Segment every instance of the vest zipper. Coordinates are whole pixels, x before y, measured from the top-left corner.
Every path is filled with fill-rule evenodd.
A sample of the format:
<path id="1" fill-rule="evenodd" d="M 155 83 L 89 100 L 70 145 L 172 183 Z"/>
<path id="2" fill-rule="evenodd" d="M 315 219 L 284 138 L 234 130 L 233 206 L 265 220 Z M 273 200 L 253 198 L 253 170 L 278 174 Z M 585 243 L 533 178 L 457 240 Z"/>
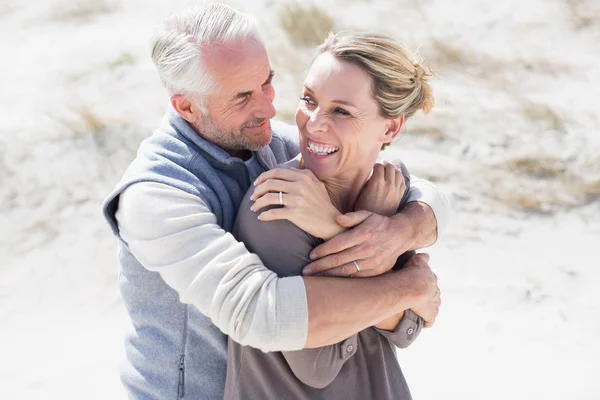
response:
<path id="1" fill-rule="evenodd" d="M 178 396 L 179 399 L 183 399 L 185 393 L 184 392 L 185 367 L 184 363 L 185 359 L 185 355 L 181 355 L 180 359 L 179 372 Z"/>
<path id="2" fill-rule="evenodd" d="M 188 309 L 189 305 L 185 305 L 184 321 L 182 343 L 182 352 L 180 357 L 179 370 L 178 396 L 178 399 L 183 399 L 185 395 L 185 358 L 187 341 L 188 319 L 189 318 Z"/>

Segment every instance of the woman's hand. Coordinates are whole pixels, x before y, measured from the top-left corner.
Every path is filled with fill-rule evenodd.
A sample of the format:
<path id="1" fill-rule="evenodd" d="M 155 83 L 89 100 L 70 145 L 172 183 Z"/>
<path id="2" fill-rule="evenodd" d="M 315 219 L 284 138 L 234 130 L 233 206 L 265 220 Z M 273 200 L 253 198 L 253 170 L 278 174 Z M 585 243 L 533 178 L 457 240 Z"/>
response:
<path id="1" fill-rule="evenodd" d="M 396 214 L 400 203 L 406 191 L 406 182 L 401 170 L 392 164 L 385 162 L 382 164 L 375 164 L 372 175 L 367 182 L 360 195 L 355 205 L 355 211 L 364 210 L 370 211 L 377 214 L 390 217 Z"/>
<path id="2" fill-rule="evenodd" d="M 251 198 L 254 202 L 251 208 L 254 211 L 258 211 L 268 206 L 280 205 L 280 192 L 283 207 L 275 208 L 263 212 L 257 217 L 262 221 L 267 221 L 287 219 L 303 230 L 317 237 L 327 240 L 346 230 L 336 222 L 336 217 L 341 214 L 332 204 L 324 184 L 318 180 L 310 170 L 304 169 L 284 169 L 276 168 L 261 174 L 255 182 L 255 190 Z"/>

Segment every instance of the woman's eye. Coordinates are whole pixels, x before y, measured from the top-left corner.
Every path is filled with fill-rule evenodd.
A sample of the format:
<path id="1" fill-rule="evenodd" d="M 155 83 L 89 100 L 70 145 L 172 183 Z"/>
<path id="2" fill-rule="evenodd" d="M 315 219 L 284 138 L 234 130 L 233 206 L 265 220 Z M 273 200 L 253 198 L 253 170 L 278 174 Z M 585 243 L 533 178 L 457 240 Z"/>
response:
<path id="1" fill-rule="evenodd" d="M 334 109 L 334 112 L 339 114 L 349 116 L 350 114 L 349 112 L 342 108 L 337 107 L 337 108 Z"/>
<path id="2" fill-rule="evenodd" d="M 307 104 L 307 105 L 314 106 L 316 105 L 314 101 L 309 97 L 308 96 L 304 96 L 304 97 L 299 98 Z"/>

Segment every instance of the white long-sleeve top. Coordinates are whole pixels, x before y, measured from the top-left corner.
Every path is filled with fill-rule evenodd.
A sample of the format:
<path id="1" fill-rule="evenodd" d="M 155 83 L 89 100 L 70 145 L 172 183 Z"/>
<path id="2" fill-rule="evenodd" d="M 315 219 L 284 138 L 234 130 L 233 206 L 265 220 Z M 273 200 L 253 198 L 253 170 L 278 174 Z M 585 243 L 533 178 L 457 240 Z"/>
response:
<path id="1" fill-rule="evenodd" d="M 171 186 L 152 182 L 140 182 L 132 185 L 121 194 L 116 215 L 121 237 L 128 245 L 131 252 L 146 269 L 159 272 L 164 281 L 178 293 L 181 301 L 195 306 L 209 317 L 218 328 L 238 343 L 258 348 L 264 351 L 297 350 L 303 348 L 307 338 L 308 328 L 308 310 L 304 280 L 299 276 L 280 278 L 265 267 L 257 256 L 251 253 L 229 233 L 218 226 L 216 217 L 201 199 Z M 427 181 L 412 176 L 409 200 L 424 202 L 432 208 L 437 221 L 438 235 L 444 231 L 450 212 L 450 206 L 445 196 Z"/>

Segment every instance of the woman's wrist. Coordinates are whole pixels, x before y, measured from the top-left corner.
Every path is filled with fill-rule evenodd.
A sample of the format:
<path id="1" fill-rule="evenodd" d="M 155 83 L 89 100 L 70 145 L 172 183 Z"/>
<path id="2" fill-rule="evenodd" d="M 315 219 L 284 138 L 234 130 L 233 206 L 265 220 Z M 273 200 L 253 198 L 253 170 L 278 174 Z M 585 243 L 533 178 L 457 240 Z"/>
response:
<path id="1" fill-rule="evenodd" d="M 344 228 L 337 223 L 336 218 L 341 214 L 332 214 L 332 218 L 328 218 L 327 221 L 326 228 L 322 230 L 322 233 L 317 236 L 326 241 L 336 236 L 341 233 L 345 232 L 349 228 Z"/>

